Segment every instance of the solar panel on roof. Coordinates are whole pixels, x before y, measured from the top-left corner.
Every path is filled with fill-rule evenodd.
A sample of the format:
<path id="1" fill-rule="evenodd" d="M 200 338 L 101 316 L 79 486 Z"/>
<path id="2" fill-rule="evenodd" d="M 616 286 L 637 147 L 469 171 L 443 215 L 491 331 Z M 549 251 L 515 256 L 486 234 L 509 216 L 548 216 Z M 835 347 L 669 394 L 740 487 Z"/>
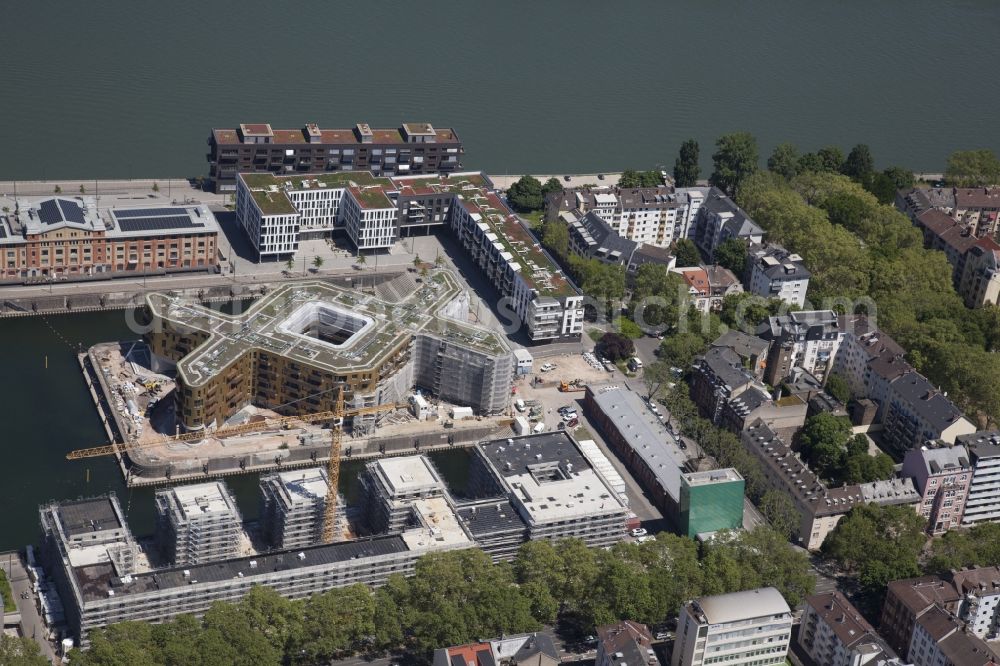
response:
<path id="1" fill-rule="evenodd" d="M 205 226 L 200 223 L 194 223 L 188 215 L 176 216 L 150 217 L 139 217 L 119 219 L 119 225 L 122 231 L 128 232 L 139 231 L 151 231 L 181 228 L 199 228 Z"/>
<path id="2" fill-rule="evenodd" d="M 52 224 L 61 221 L 62 215 L 55 199 L 44 200 L 39 206 L 38 215 L 40 222 L 47 224 Z"/>
<path id="3" fill-rule="evenodd" d="M 177 207 L 169 208 L 151 208 L 129 209 L 114 209 L 114 215 L 119 219 L 142 217 L 159 217 L 166 216 L 187 215 L 186 209 Z"/>
<path id="4" fill-rule="evenodd" d="M 66 200 L 59 200 L 58 203 L 63 215 L 63 219 L 67 220 L 67 221 L 80 224 L 84 223 L 84 213 L 81 207 L 74 202 Z"/>

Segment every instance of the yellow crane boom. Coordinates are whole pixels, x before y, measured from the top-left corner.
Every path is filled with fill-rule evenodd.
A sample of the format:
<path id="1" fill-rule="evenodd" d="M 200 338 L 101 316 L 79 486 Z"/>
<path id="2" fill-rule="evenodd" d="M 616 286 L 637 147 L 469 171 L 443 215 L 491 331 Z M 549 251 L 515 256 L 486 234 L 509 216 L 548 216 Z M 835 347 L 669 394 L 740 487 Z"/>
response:
<path id="1" fill-rule="evenodd" d="M 335 535 L 335 526 L 342 443 L 342 427 L 344 415 L 344 408 L 343 391 L 339 389 L 334 411 L 334 418 L 331 424 L 331 448 L 328 460 L 328 491 L 324 509 L 324 516 L 322 534 L 322 543 L 331 543 Z"/>
<path id="2" fill-rule="evenodd" d="M 210 432 L 192 432 L 163 437 L 145 442 L 126 444 L 112 444 L 76 450 L 67 453 L 66 460 L 76 460 L 116 454 L 116 450 L 142 450 L 167 445 L 174 443 L 202 439 L 207 436 L 216 437 L 226 437 L 300 423 L 312 423 L 354 416 L 379 413 L 407 407 L 406 403 L 388 403 L 380 405 L 343 410 L 342 395 L 338 399 L 341 415 L 337 415 L 338 410 L 319 412 L 307 415 L 278 417 L 255 422 L 249 422 L 217 429 Z"/>

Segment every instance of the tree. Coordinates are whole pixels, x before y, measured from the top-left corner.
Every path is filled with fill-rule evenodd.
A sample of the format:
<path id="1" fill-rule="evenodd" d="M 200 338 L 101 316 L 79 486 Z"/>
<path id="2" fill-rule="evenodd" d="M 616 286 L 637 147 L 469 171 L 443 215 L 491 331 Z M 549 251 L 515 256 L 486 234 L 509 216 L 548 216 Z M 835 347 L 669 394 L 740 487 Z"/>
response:
<path id="1" fill-rule="evenodd" d="M 286 270 L 290 271 L 294 269 L 294 259 L 293 257 L 289 257 L 285 262 Z"/>
<path id="2" fill-rule="evenodd" d="M 816 153 L 822 164 L 822 168 L 816 171 L 839 172 L 842 170 L 844 162 L 844 155 L 840 148 L 836 146 L 825 146 Z"/>
<path id="3" fill-rule="evenodd" d="M 361 266 L 364 266 L 367 262 L 366 256 L 359 251 L 358 256 L 357 254 L 356 260 L 357 264 Z"/>
<path id="4" fill-rule="evenodd" d="M 768 160 L 767 165 L 768 170 L 783 176 L 789 179 L 793 178 L 798 172 L 800 167 L 800 159 L 797 148 L 794 144 L 785 142 L 777 145 Z"/>
<path id="5" fill-rule="evenodd" d="M 865 144 L 858 144 L 851 150 L 846 159 L 843 166 L 842 172 L 853 180 L 863 184 L 870 182 L 872 175 L 875 171 L 873 158 L 869 147 Z"/>
<path id="6" fill-rule="evenodd" d="M 214 630 L 224 637 L 229 653 L 223 663 L 236 663 L 257 666 L 269 666 L 279 662 L 284 651 L 275 646 L 277 640 L 274 634 L 269 635 L 262 632 L 257 624 L 240 606 L 216 601 L 204 615 L 204 628 L 210 632 Z"/>
<path id="7" fill-rule="evenodd" d="M 699 155 L 700 151 L 698 142 L 694 139 L 688 139 L 682 143 L 674 166 L 673 174 L 676 187 L 688 187 L 695 186 L 700 175 Z"/>
<path id="8" fill-rule="evenodd" d="M 603 356 L 612 361 L 616 361 L 627 358 L 633 355 L 634 351 L 634 344 L 631 339 L 617 333 L 609 332 L 603 335 L 596 345 L 597 351 Z"/>
<path id="9" fill-rule="evenodd" d="M 542 232 L 542 243 L 557 256 L 564 259 L 568 256 L 569 250 L 569 234 L 567 225 L 560 220 L 550 220 L 543 225 Z"/>
<path id="10" fill-rule="evenodd" d="M 312 262 L 315 269 L 319 269 L 324 265 L 324 260 L 321 256 L 317 255 Z"/>
<path id="11" fill-rule="evenodd" d="M 746 270 L 747 255 L 748 257 L 746 242 L 742 239 L 733 237 L 725 240 L 716 247 L 714 254 L 714 259 L 717 264 L 733 272 L 741 280 Z"/>
<path id="12" fill-rule="evenodd" d="M 422 260 L 419 255 L 420 254 L 416 254 L 412 262 L 414 266 L 414 267 L 418 267 L 422 264 Z"/>
<path id="13" fill-rule="evenodd" d="M 346 588 L 335 588 L 313 596 L 306 600 L 303 615 L 301 637 L 296 646 L 300 661 L 311 664 L 325 662 L 353 652 L 364 638 L 375 634 L 375 603 L 370 589 L 362 584 L 356 584 Z"/>
<path id="14" fill-rule="evenodd" d="M 851 396 L 850 388 L 846 380 L 839 374 L 833 373 L 828 376 L 825 387 L 826 392 L 839 401 L 845 404 L 850 400 Z"/>
<path id="15" fill-rule="evenodd" d="M 9 666 L 49 666 L 50 662 L 43 656 L 37 643 L 29 637 L 13 637 L 0 632 L 0 663 Z"/>
<path id="16" fill-rule="evenodd" d="M 62 193 L 62 189 L 61 186 L 57 185 L 56 185 L 54 189 L 54 193 L 56 194 L 60 194 Z"/>
<path id="17" fill-rule="evenodd" d="M 990 149 L 980 149 L 982 150 L 955 151 L 948 157 L 945 178 L 946 182 L 950 185 L 960 187 L 967 187 L 990 186 L 1000 184 L 1000 160 Z"/>
<path id="18" fill-rule="evenodd" d="M 748 532 L 723 532 L 705 546 L 705 555 L 703 559 L 703 577 L 705 593 L 712 594 L 731 592 L 766 586 L 774 586 L 790 605 L 794 607 L 806 596 L 812 594 L 815 586 L 815 578 L 811 575 L 809 558 L 804 552 L 792 548 L 783 534 L 764 526 Z"/>
<path id="19" fill-rule="evenodd" d="M 912 187 L 915 182 L 914 172 L 899 166 L 892 166 L 887 168 L 882 172 L 885 177 L 889 179 L 896 190 Z"/>
<path id="20" fill-rule="evenodd" d="M 541 187 L 541 192 L 543 199 L 552 193 L 561 192 L 564 190 L 563 186 L 559 179 L 551 176 Z"/>
<path id="21" fill-rule="evenodd" d="M 507 193 L 508 199 L 515 209 L 521 212 L 530 212 L 542 208 L 543 204 L 543 196 L 541 183 L 532 176 L 524 175 L 509 188 Z"/>
<path id="22" fill-rule="evenodd" d="M 717 150 L 713 155 L 714 170 L 709 179 L 710 184 L 718 187 L 730 196 L 734 196 L 744 180 L 758 170 L 758 150 L 756 140 L 752 135 L 746 132 L 739 132 L 721 136 L 716 143 Z"/>
<path id="23" fill-rule="evenodd" d="M 624 169 L 619 178 L 618 186 L 622 188 L 635 188 L 641 186 L 641 178 L 638 172 L 633 169 Z"/>
<path id="24" fill-rule="evenodd" d="M 835 416 L 828 412 L 822 412 L 806 420 L 803 428 L 798 434 L 798 443 L 802 456 L 806 460 L 816 473 L 825 478 L 834 478 L 842 470 L 846 456 L 846 444 L 851 434 L 850 422 L 845 418 Z"/>
<path id="25" fill-rule="evenodd" d="M 701 256 L 696 246 L 692 240 L 686 238 L 682 238 L 677 241 L 674 249 L 677 267 L 689 267 L 701 265 Z"/>
<path id="26" fill-rule="evenodd" d="M 643 332 L 639 325 L 633 321 L 625 317 L 618 317 L 614 323 L 619 332 L 626 337 L 633 340 L 643 337 Z"/>
<path id="27" fill-rule="evenodd" d="M 810 153 L 803 153 L 797 162 L 797 173 L 820 172 L 825 170 L 824 160 L 816 153 Z"/>
<path id="28" fill-rule="evenodd" d="M 870 594 L 877 597 L 883 593 L 887 583 L 893 580 L 921 575 L 918 559 L 927 539 L 924 533 L 925 520 L 910 507 L 905 505 L 882 506 L 874 504 L 862 504 L 854 507 L 839 522 L 823 543 L 822 550 L 824 556 L 833 561 L 843 570 L 857 575 L 863 589 Z"/>
<path id="29" fill-rule="evenodd" d="M 159 192 L 160 190 L 158 183 L 154 181 L 152 188 L 151 188 L 153 192 Z"/>
<path id="30" fill-rule="evenodd" d="M 647 399 L 652 399 L 660 397 L 660 392 L 663 387 L 676 380 L 667 362 L 661 359 L 643 367 L 643 381 L 645 385 L 647 393 Z"/>
<path id="31" fill-rule="evenodd" d="M 86 190 L 84 185 L 82 183 L 79 188 L 79 193 L 81 194 L 85 194 Z"/>
<path id="32" fill-rule="evenodd" d="M 701 335 L 691 332 L 682 332 L 665 338 L 660 346 L 659 357 L 670 366 L 684 369 L 689 367 L 697 356 L 706 350 L 707 344 L 705 340 Z"/>
<path id="33" fill-rule="evenodd" d="M 759 502 L 759 508 L 762 514 L 774 530 L 788 539 L 793 540 L 798 531 L 800 517 L 798 511 L 788 494 L 782 493 L 772 489 L 765 492 Z"/>

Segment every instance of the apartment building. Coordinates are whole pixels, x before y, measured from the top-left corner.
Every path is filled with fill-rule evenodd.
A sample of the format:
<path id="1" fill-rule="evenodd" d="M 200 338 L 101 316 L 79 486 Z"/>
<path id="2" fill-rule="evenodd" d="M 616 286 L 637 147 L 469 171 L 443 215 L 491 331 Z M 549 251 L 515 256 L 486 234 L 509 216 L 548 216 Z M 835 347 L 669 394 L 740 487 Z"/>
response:
<path id="1" fill-rule="evenodd" d="M 597 653 L 595 659 L 595 666 L 660 666 L 660 661 L 652 646 L 653 636 L 647 625 L 628 620 L 616 624 L 597 627 Z"/>
<path id="2" fill-rule="evenodd" d="M 940 440 L 948 444 L 954 443 L 957 436 L 975 432 L 975 427 L 951 401 L 925 378 L 915 371 L 909 370 L 901 374 L 889 383 L 885 409 L 883 439 L 887 447 L 901 454 L 913 448 L 919 447 L 930 441 Z"/>
<path id="3" fill-rule="evenodd" d="M 504 495 L 527 526 L 527 537 L 532 540 L 543 539 L 556 540 L 571 537 L 582 538 L 590 547 L 611 545 L 624 539 L 627 509 L 607 480 L 597 472 L 571 437 L 562 431 L 487 442 L 477 446 L 472 476 L 482 495 Z"/>
<path id="4" fill-rule="evenodd" d="M 466 405 L 481 413 L 499 413 L 508 405 L 515 369 L 513 354 L 503 335 L 460 321 L 450 315 L 455 303 L 467 309 L 463 287 L 449 271 L 440 271 L 419 285 L 407 272 L 393 279 L 407 292 L 401 300 L 389 302 L 370 294 L 359 300 L 357 292 L 323 281 L 292 283 L 271 290 L 235 319 L 166 294 L 150 293 L 146 299 L 154 325 L 147 337 L 153 354 L 177 364 L 177 415 L 186 430 L 214 429 L 250 404 L 294 414 L 332 410 L 341 389 L 349 408 L 404 402 L 415 386 L 451 402 Z M 370 422 L 372 417 L 352 417 L 348 424 L 352 429 Z M 405 307 L 408 316 L 391 315 Z"/>
<path id="5" fill-rule="evenodd" d="M 792 622 L 791 609 L 776 588 L 769 587 L 695 599 L 685 604 L 680 609 L 671 666 L 702 666 L 712 664 L 725 664 L 735 666 L 765 666 L 773 664 L 784 664 L 789 646 Z"/>
<path id="6" fill-rule="evenodd" d="M 908 659 L 915 666 L 996 666 L 999 657 L 982 639 L 964 632 L 960 621 L 941 608 L 935 606 L 916 620 L 912 638 L 908 651 Z"/>
<path id="7" fill-rule="evenodd" d="M 327 470 L 323 466 L 280 471 L 261 476 L 259 484 L 260 498 L 259 523 L 261 537 L 268 546 L 280 550 L 290 550 L 321 543 L 326 504 L 329 490 Z M 340 541 L 347 525 L 345 499 L 338 493 L 334 521 L 335 540 Z"/>
<path id="8" fill-rule="evenodd" d="M 962 526 L 969 526 L 984 522 L 994 522 L 1000 519 L 1000 431 L 981 431 L 957 437 L 955 441 L 955 447 L 964 447 L 968 452 L 973 471 L 962 521 Z"/>
<path id="9" fill-rule="evenodd" d="M 728 239 L 738 239 L 750 246 L 762 243 L 764 232 L 750 217 L 719 189 L 712 187 L 700 207 L 696 223 L 691 235 L 695 243 L 707 259 L 712 260 L 716 248 Z"/>
<path id="10" fill-rule="evenodd" d="M 940 638 L 918 640 L 917 627 L 920 619 L 933 611 L 940 611 L 950 618 L 950 623 L 960 629 L 961 633 L 979 640 L 996 640 L 1000 623 L 1000 570 L 996 567 L 968 568 L 937 576 L 927 576 L 889 582 L 880 623 L 880 632 L 899 654 L 907 653 L 911 661 L 917 661 L 913 651 L 913 645 L 923 643 L 926 651 L 930 643 L 938 642 Z"/>
<path id="11" fill-rule="evenodd" d="M 833 366 L 842 336 L 837 314 L 830 310 L 816 311 L 801 311 L 779 316 L 773 316 L 759 326 L 757 336 L 770 342 L 770 347 L 764 380 L 771 385 L 776 386 L 789 377 L 795 368 L 800 368 L 823 382 Z"/>
<path id="12" fill-rule="evenodd" d="M 433 657 L 433 666 L 556 666 L 561 660 L 559 651 L 548 634 L 534 633 L 530 634 L 510 636 L 462 645 L 435 649 Z"/>
<path id="13" fill-rule="evenodd" d="M 0 197 L 4 212 L 0 212 L 0 280 L 76 279 L 127 274 L 161 274 L 177 272 L 215 270 L 219 263 L 217 247 L 219 228 L 217 221 L 206 205 L 98 208 L 98 198 L 91 196 L 55 196 L 9 199 Z"/>
<path id="14" fill-rule="evenodd" d="M 711 344 L 712 347 L 727 348 L 733 351 L 741 360 L 743 367 L 750 371 L 757 379 L 762 379 L 767 365 L 767 354 L 770 346 L 769 342 L 758 337 L 733 329 L 723 334 Z"/>
<path id="15" fill-rule="evenodd" d="M 888 393 L 888 382 L 884 376 L 874 371 L 872 366 L 875 361 L 882 359 L 890 366 L 902 367 L 907 364 L 901 360 L 906 351 L 886 334 L 874 327 L 865 315 L 840 315 L 839 320 L 841 335 L 840 343 L 834 356 L 833 371 L 846 381 L 851 391 L 852 396 L 869 398 L 883 403 Z"/>
<path id="16" fill-rule="evenodd" d="M 805 599 L 797 641 L 802 650 L 817 664 L 828 666 L 903 666 L 903 662 L 840 591 L 828 593 L 816 594 Z"/>
<path id="17" fill-rule="evenodd" d="M 812 471 L 767 422 L 757 419 L 742 434 L 743 446 L 760 461 L 765 480 L 771 488 L 790 497 L 799 514 L 798 541 L 806 549 L 816 551 L 844 515 L 857 505 L 871 503 L 882 505 L 918 505 L 921 497 L 910 479 L 898 479 L 830 488 Z"/>
<path id="18" fill-rule="evenodd" d="M 437 129 L 426 123 L 405 123 L 397 129 L 374 129 L 365 123 L 359 123 L 350 129 L 323 129 L 310 122 L 298 130 L 273 130 L 269 124 L 241 124 L 237 129 L 213 129 L 208 141 L 209 177 L 216 192 L 235 191 L 238 173 L 268 173 L 284 175 L 296 175 L 343 171 L 369 171 L 380 174 L 393 175 L 448 173 L 460 170 L 464 149 L 454 129 Z"/>
<path id="19" fill-rule="evenodd" d="M 479 173 L 457 173 L 447 177 L 385 178 L 364 171 L 299 177 L 276 177 L 269 174 L 241 174 L 237 180 L 236 216 L 261 256 L 285 256 L 296 251 L 301 233 L 328 235 L 342 228 L 359 251 L 386 251 L 404 234 L 439 226 L 451 232 L 497 290 L 504 310 L 510 311 L 528 327 L 531 339 L 539 342 L 563 339 L 578 339 L 582 332 L 583 316 L 582 295 L 530 233 L 496 195 L 487 176 Z"/>
<path id="20" fill-rule="evenodd" d="M 413 504 L 418 501 L 444 498 L 447 492 L 446 485 L 428 458 L 422 455 L 380 459 L 367 463 L 363 472 L 360 476 L 362 501 L 365 511 L 367 524 L 373 533 L 399 533 L 413 523 Z"/>
<path id="21" fill-rule="evenodd" d="M 691 304 L 700 312 L 705 313 L 721 311 L 723 299 L 729 295 L 743 292 L 743 287 L 738 278 L 732 272 L 725 268 L 717 265 L 702 265 L 695 267 L 674 268 L 670 270 L 679 274 L 684 281 Z"/>
<path id="22" fill-rule="evenodd" d="M 972 476 L 972 469 L 966 449 L 960 446 L 943 446 L 932 448 L 924 447 L 909 450 L 904 458 L 901 475 L 913 479 L 917 489 L 921 494 L 919 513 L 927 519 L 929 534 L 941 534 L 961 524 Z"/>
<path id="23" fill-rule="evenodd" d="M 790 305 L 804 307 L 811 273 L 805 268 L 803 260 L 799 255 L 790 252 L 778 245 L 770 244 L 766 246 L 757 245 L 750 247 L 748 259 L 748 273 L 746 279 L 747 291 L 768 299 L 777 298 Z"/>
<path id="24" fill-rule="evenodd" d="M 236 557 L 241 554 L 241 539 L 246 541 L 242 526 L 242 521 L 234 499 L 222 481 L 174 487 L 159 491 L 155 495 L 157 518 L 157 540 L 169 562 L 177 566 L 197 564 Z"/>
<path id="25" fill-rule="evenodd" d="M 961 277 L 958 286 L 958 292 L 962 296 L 966 306 L 970 308 L 978 308 L 987 305 L 996 305 L 1000 300 L 1000 244 L 991 238 L 980 238 L 967 251 Z"/>

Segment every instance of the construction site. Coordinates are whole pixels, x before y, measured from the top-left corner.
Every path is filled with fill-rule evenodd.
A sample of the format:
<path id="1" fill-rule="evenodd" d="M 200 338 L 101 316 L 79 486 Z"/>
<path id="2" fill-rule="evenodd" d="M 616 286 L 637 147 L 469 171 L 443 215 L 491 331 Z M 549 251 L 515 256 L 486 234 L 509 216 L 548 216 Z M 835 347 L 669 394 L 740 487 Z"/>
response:
<path id="1" fill-rule="evenodd" d="M 344 438 L 344 457 L 375 457 L 463 445 L 510 432 L 510 403 L 516 360 L 504 335 L 470 322 L 470 298 L 456 276 L 446 269 L 436 269 L 421 278 L 409 271 L 386 277 L 369 293 L 332 281 L 314 280 L 285 284 L 268 292 L 240 315 L 231 315 L 171 294 L 150 293 L 146 298 L 151 324 L 142 341 L 98 344 L 80 357 L 81 366 L 111 443 L 69 453 L 70 460 L 114 454 L 130 486 L 318 464 L 329 458 L 334 431 Z M 339 399 L 343 414 L 332 417 Z"/>

